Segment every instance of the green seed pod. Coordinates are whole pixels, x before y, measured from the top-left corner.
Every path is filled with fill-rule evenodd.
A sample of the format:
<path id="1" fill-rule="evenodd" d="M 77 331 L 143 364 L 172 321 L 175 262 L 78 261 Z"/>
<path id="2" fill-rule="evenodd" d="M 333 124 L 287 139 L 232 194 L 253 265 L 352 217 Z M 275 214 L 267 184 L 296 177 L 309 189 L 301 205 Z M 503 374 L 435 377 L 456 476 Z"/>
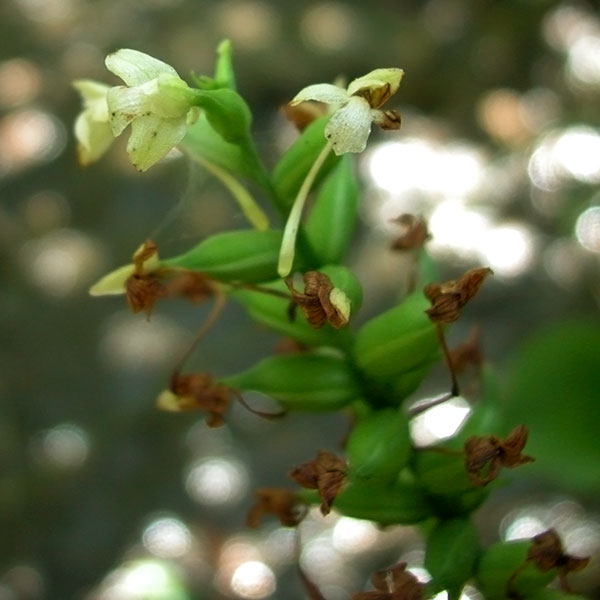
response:
<path id="1" fill-rule="evenodd" d="M 482 592 L 486 600 L 491 600 L 520 597 L 529 597 L 538 592 L 552 581 L 557 575 L 556 567 L 543 573 L 534 563 L 527 561 L 528 552 L 531 546 L 531 540 L 518 540 L 506 542 L 496 543 L 485 550 L 479 561 L 476 574 L 477 586 Z"/>
<path id="2" fill-rule="evenodd" d="M 399 482 L 392 485 L 387 485 L 370 482 L 351 481 L 336 498 L 333 503 L 333 507 L 342 514 L 350 517 L 375 521 L 383 525 L 398 524 L 414 524 L 431 517 L 433 513 L 427 499 L 415 483 Z"/>
<path id="3" fill-rule="evenodd" d="M 314 121 L 303 131 L 301 135 L 283 155 L 273 171 L 272 178 L 272 183 L 278 199 L 279 208 L 287 214 L 308 172 L 326 144 L 324 130 L 330 116 L 324 116 Z M 332 152 L 320 169 L 315 182 L 314 187 L 318 186 L 340 159 Z"/>
<path id="4" fill-rule="evenodd" d="M 280 231 L 272 230 L 260 231 L 252 229 L 226 232 L 210 236 L 188 251 L 178 256 L 162 261 L 162 265 L 200 271 L 211 277 L 224 282 L 235 281 L 241 281 L 247 283 L 257 283 L 272 280 L 277 277 L 277 268 L 279 249 L 281 243 L 282 235 Z"/>
<path id="5" fill-rule="evenodd" d="M 333 356 L 313 354 L 300 354 L 296 355 L 279 355 L 267 358 L 242 373 L 221 380 L 227 385 L 245 391 L 256 391 L 271 397 L 276 400 L 285 408 L 293 410 L 312 411 L 333 411 L 341 408 L 358 398 L 360 392 L 351 370 L 343 359 Z"/>
<path id="6" fill-rule="evenodd" d="M 348 439 L 345 450 L 349 463 L 351 477 L 358 479 L 370 479 L 386 482 L 394 481 L 401 469 L 405 467 L 409 459 L 411 446 L 407 416 L 401 411 L 394 409 L 383 409 L 372 413 L 358 422 L 354 427 Z"/>
<path id="7" fill-rule="evenodd" d="M 460 454 L 448 454 L 427 450 L 422 450 L 414 453 L 414 457 L 412 466 L 418 481 L 423 486 L 436 510 L 436 514 L 446 518 L 468 514 L 480 506 L 489 493 L 488 487 L 478 487 L 471 482 L 467 474 L 464 455 Z"/>
<path id="8" fill-rule="evenodd" d="M 325 181 L 311 210 L 306 226 L 307 239 L 318 258 L 324 264 L 341 262 L 350 241 L 356 224 L 358 199 L 358 184 L 354 171 L 352 158 L 348 155 L 344 155 L 333 171 Z"/>
<path id="9" fill-rule="evenodd" d="M 439 355 L 439 344 L 435 327 L 424 312 L 428 306 L 428 302 L 422 293 L 417 292 L 405 298 L 401 304 L 367 322 L 357 334 L 354 353 L 358 365 L 369 375 L 376 377 L 391 377 L 419 368 L 424 368 L 437 360 Z"/>
<path id="10" fill-rule="evenodd" d="M 470 519 L 462 518 L 439 521 L 428 535 L 425 559 L 425 567 L 430 573 L 433 579 L 432 586 L 433 591 L 437 593 L 443 590 L 449 590 L 451 597 L 458 597 L 461 590 L 465 583 L 473 574 L 479 551 L 479 544 L 477 531 Z"/>

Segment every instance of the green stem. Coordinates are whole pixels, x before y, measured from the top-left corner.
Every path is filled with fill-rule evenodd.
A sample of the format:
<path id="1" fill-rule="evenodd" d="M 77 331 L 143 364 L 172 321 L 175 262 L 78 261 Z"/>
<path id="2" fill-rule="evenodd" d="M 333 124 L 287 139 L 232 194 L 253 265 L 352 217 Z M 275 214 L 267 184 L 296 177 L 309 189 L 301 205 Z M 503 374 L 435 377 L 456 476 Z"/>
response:
<path id="1" fill-rule="evenodd" d="M 258 230 L 263 231 L 269 229 L 269 221 L 267 216 L 244 186 L 241 185 L 239 181 L 224 169 L 197 154 L 190 154 L 191 157 L 222 182 L 225 187 L 229 190 L 238 203 L 242 211 L 250 223 Z"/>
<path id="2" fill-rule="evenodd" d="M 319 171 L 330 152 L 332 147 L 330 142 L 328 142 L 317 157 L 306 176 L 300 188 L 288 217 L 285 227 L 283 237 L 279 258 L 278 271 L 280 277 L 287 277 L 291 271 L 294 259 L 296 239 L 300 223 L 301 215 L 309 193 Z"/>

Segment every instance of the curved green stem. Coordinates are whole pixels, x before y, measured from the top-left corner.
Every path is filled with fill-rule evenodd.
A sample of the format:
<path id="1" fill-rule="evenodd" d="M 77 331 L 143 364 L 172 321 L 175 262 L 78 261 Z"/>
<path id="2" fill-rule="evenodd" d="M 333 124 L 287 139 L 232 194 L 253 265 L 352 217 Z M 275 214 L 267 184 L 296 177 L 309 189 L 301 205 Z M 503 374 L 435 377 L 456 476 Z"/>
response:
<path id="1" fill-rule="evenodd" d="M 296 239 L 302 213 L 306 200 L 318 173 L 330 152 L 332 148 L 331 143 L 327 142 L 308 172 L 300 188 L 288 217 L 284 230 L 282 243 L 279 257 L 278 272 L 281 278 L 287 277 L 291 271 L 294 259 Z"/>
<path id="2" fill-rule="evenodd" d="M 244 186 L 234 177 L 224 169 L 202 157 L 197 154 L 190 154 L 191 158 L 203 166 L 208 171 L 221 181 L 237 201 L 242 211 L 250 223 L 258 230 L 265 230 L 269 228 L 269 220 L 267 216 Z"/>

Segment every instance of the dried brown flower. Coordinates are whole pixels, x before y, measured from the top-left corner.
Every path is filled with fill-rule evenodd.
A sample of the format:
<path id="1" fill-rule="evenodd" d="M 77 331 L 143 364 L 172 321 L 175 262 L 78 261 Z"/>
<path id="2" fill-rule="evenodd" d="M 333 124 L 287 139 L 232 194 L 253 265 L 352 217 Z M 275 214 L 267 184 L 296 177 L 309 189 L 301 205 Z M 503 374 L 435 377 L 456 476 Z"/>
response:
<path id="1" fill-rule="evenodd" d="M 134 313 L 145 311 L 149 317 L 156 300 L 167 295 L 167 290 L 154 273 L 146 274 L 144 263 L 159 253 L 155 243 L 148 239 L 144 243 L 140 249 L 134 254 L 133 259 L 134 273 L 125 281 L 126 299 L 131 311 Z"/>
<path id="2" fill-rule="evenodd" d="M 373 115 L 373 122 L 377 124 L 382 130 L 397 130 L 401 128 L 402 121 L 401 114 L 396 110 L 391 109 L 387 110 L 382 110 L 376 111 Z"/>
<path id="3" fill-rule="evenodd" d="M 322 450 L 313 461 L 308 462 L 294 469 L 290 474 L 291 478 L 303 487 L 310 489 L 317 489 L 322 500 L 320 510 L 324 516 L 330 512 L 332 503 L 340 491 L 346 480 L 347 474 L 347 466 L 346 462 L 332 453 Z"/>
<path id="4" fill-rule="evenodd" d="M 390 568 L 374 573 L 371 580 L 377 591 L 371 591 L 358 593 L 353 596 L 352 600 L 422 600 L 424 597 L 424 585 L 411 573 L 406 570 L 406 563 L 400 563 Z"/>
<path id="5" fill-rule="evenodd" d="M 216 291 L 214 282 L 204 274 L 199 272 L 184 271 L 177 274 L 166 282 L 166 287 L 167 295 L 171 297 L 177 296 L 185 298 L 191 302 L 196 303 L 202 303 L 214 296 Z"/>
<path id="6" fill-rule="evenodd" d="M 230 388 L 222 384 L 217 383 L 212 376 L 206 373 L 196 373 L 194 374 L 176 374 L 172 380 L 170 389 L 159 396 L 158 404 L 160 408 L 176 412 L 191 412 L 201 410 L 207 411 L 206 423 L 211 427 L 217 427 L 224 424 L 223 414 L 229 409 L 232 401 Z"/>
<path id="7" fill-rule="evenodd" d="M 291 316 L 296 306 L 300 307 L 306 319 L 313 328 L 318 329 L 328 322 L 335 328 L 340 328 L 347 324 L 349 319 L 349 313 L 348 306 L 340 304 L 335 297 L 332 298 L 332 293 L 336 289 L 327 275 L 316 271 L 309 271 L 304 274 L 305 292 L 301 293 L 294 289 L 291 279 L 286 279 L 286 284 L 292 295 Z"/>
<path id="8" fill-rule="evenodd" d="M 466 457 L 465 461 L 467 473 L 470 479 L 475 485 L 482 486 L 486 485 L 495 479 L 502 467 L 512 468 L 535 460 L 531 457 L 521 453 L 525 446 L 528 435 L 528 430 L 524 425 L 520 425 L 511 431 L 505 440 L 493 435 L 485 436 L 473 436 L 467 439 L 464 446 Z"/>
<path id="9" fill-rule="evenodd" d="M 284 488 L 263 488 L 256 491 L 256 501 L 247 514 L 246 522 L 249 527 L 256 528 L 259 526 L 263 515 L 268 514 L 272 514 L 278 517 L 282 525 L 287 526 L 296 526 L 303 519 L 307 512 L 306 507 L 293 492 Z"/>
<path id="10" fill-rule="evenodd" d="M 424 288 L 424 295 L 432 302 L 432 307 L 426 311 L 431 321 L 438 324 L 455 322 L 459 317 L 461 308 L 476 294 L 487 275 L 492 273 L 491 268 L 478 268 L 467 271 L 460 279 L 448 281 L 440 284 L 435 283 L 429 284 Z"/>
<path id="11" fill-rule="evenodd" d="M 393 243 L 391 247 L 393 250 L 404 251 L 416 250 L 422 248 L 425 243 L 431 237 L 428 230 L 426 221 L 422 218 L 411 214 L 405 213 L 394 219 L 393 222 L 399 225 L 401 229 L 401 234 Z"/>

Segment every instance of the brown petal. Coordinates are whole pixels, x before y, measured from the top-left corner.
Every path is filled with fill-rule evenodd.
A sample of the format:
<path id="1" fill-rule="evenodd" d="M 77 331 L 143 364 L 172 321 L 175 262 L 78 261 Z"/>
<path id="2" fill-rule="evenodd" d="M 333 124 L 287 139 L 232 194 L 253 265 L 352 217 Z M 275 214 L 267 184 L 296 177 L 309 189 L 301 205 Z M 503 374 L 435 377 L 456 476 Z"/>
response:
<path id="1" fill-rule="evenodd" d="M 256 491 L 256 500 L 254 505 L 250 509 L 247 516 L 246 522 L 249 527 L 256 528 L 259 526 L 263 515 L 268 514 L 272 514 L 278 517 L 282 525 L 287 526 L 296 526 L 304 517 L 306 513 L 306 507 L 301 504 L 295 494 L 288 490 L 283 488 L 264 488 Z"/>
<path id="2" fill-rule="evenodd" d="M 179 406 L 180 411 L 189 412 L 203 410 L 207 412 L 206 423 L 212 427 L 217 427 L 224 424 L 223 415 L 229 408 L 231 404 L 231 397 L 229 387 L 216 383 L 208 373 L 197 373 L 195 374 L 180 374 L 175 376 L 171 384 L 171 391 L 181 399 Z"/>
<path id="3" fill-rule="evenodd" d="M 137 313 L 145 311 L 149 317 L 154 305 L 159 298 L 166 297 L 168 293 L 165 287 L 157 278 L 152 275 L 142 275 L 132 274 L 126 281 L 125 285 L 127 302 L 130 309 L 133 313 Z"/>
<path id="4" fill-rule="evenodd" d="M 426 220 L 411 214 L 403 214 L 392 221 L 399 225 L 402 231 L 401 235 L 394 241 L 391 247 L 394 250 L 404 251 L 422 248 L 425 243 L 431 237 L 428 230 Z"/>
<path id="5" fill-rule="evenodd" d="M 374 113 L 373 121 L 383 130 L 397 130 L 401 128 L 402 120 L 401 115 L 398 111 L 394 110 L 379 110 Z"/>
<path id="6" fill-rule="evenodd" d="M 513 429 L 501 446 L 503 454 L 502 459 L 503 466 L 512 467 L 534 461 L 532 457 L 520 454 L 526 445 L 528 434 L 528 428 L 524 425 L 520 425 Z"/>

